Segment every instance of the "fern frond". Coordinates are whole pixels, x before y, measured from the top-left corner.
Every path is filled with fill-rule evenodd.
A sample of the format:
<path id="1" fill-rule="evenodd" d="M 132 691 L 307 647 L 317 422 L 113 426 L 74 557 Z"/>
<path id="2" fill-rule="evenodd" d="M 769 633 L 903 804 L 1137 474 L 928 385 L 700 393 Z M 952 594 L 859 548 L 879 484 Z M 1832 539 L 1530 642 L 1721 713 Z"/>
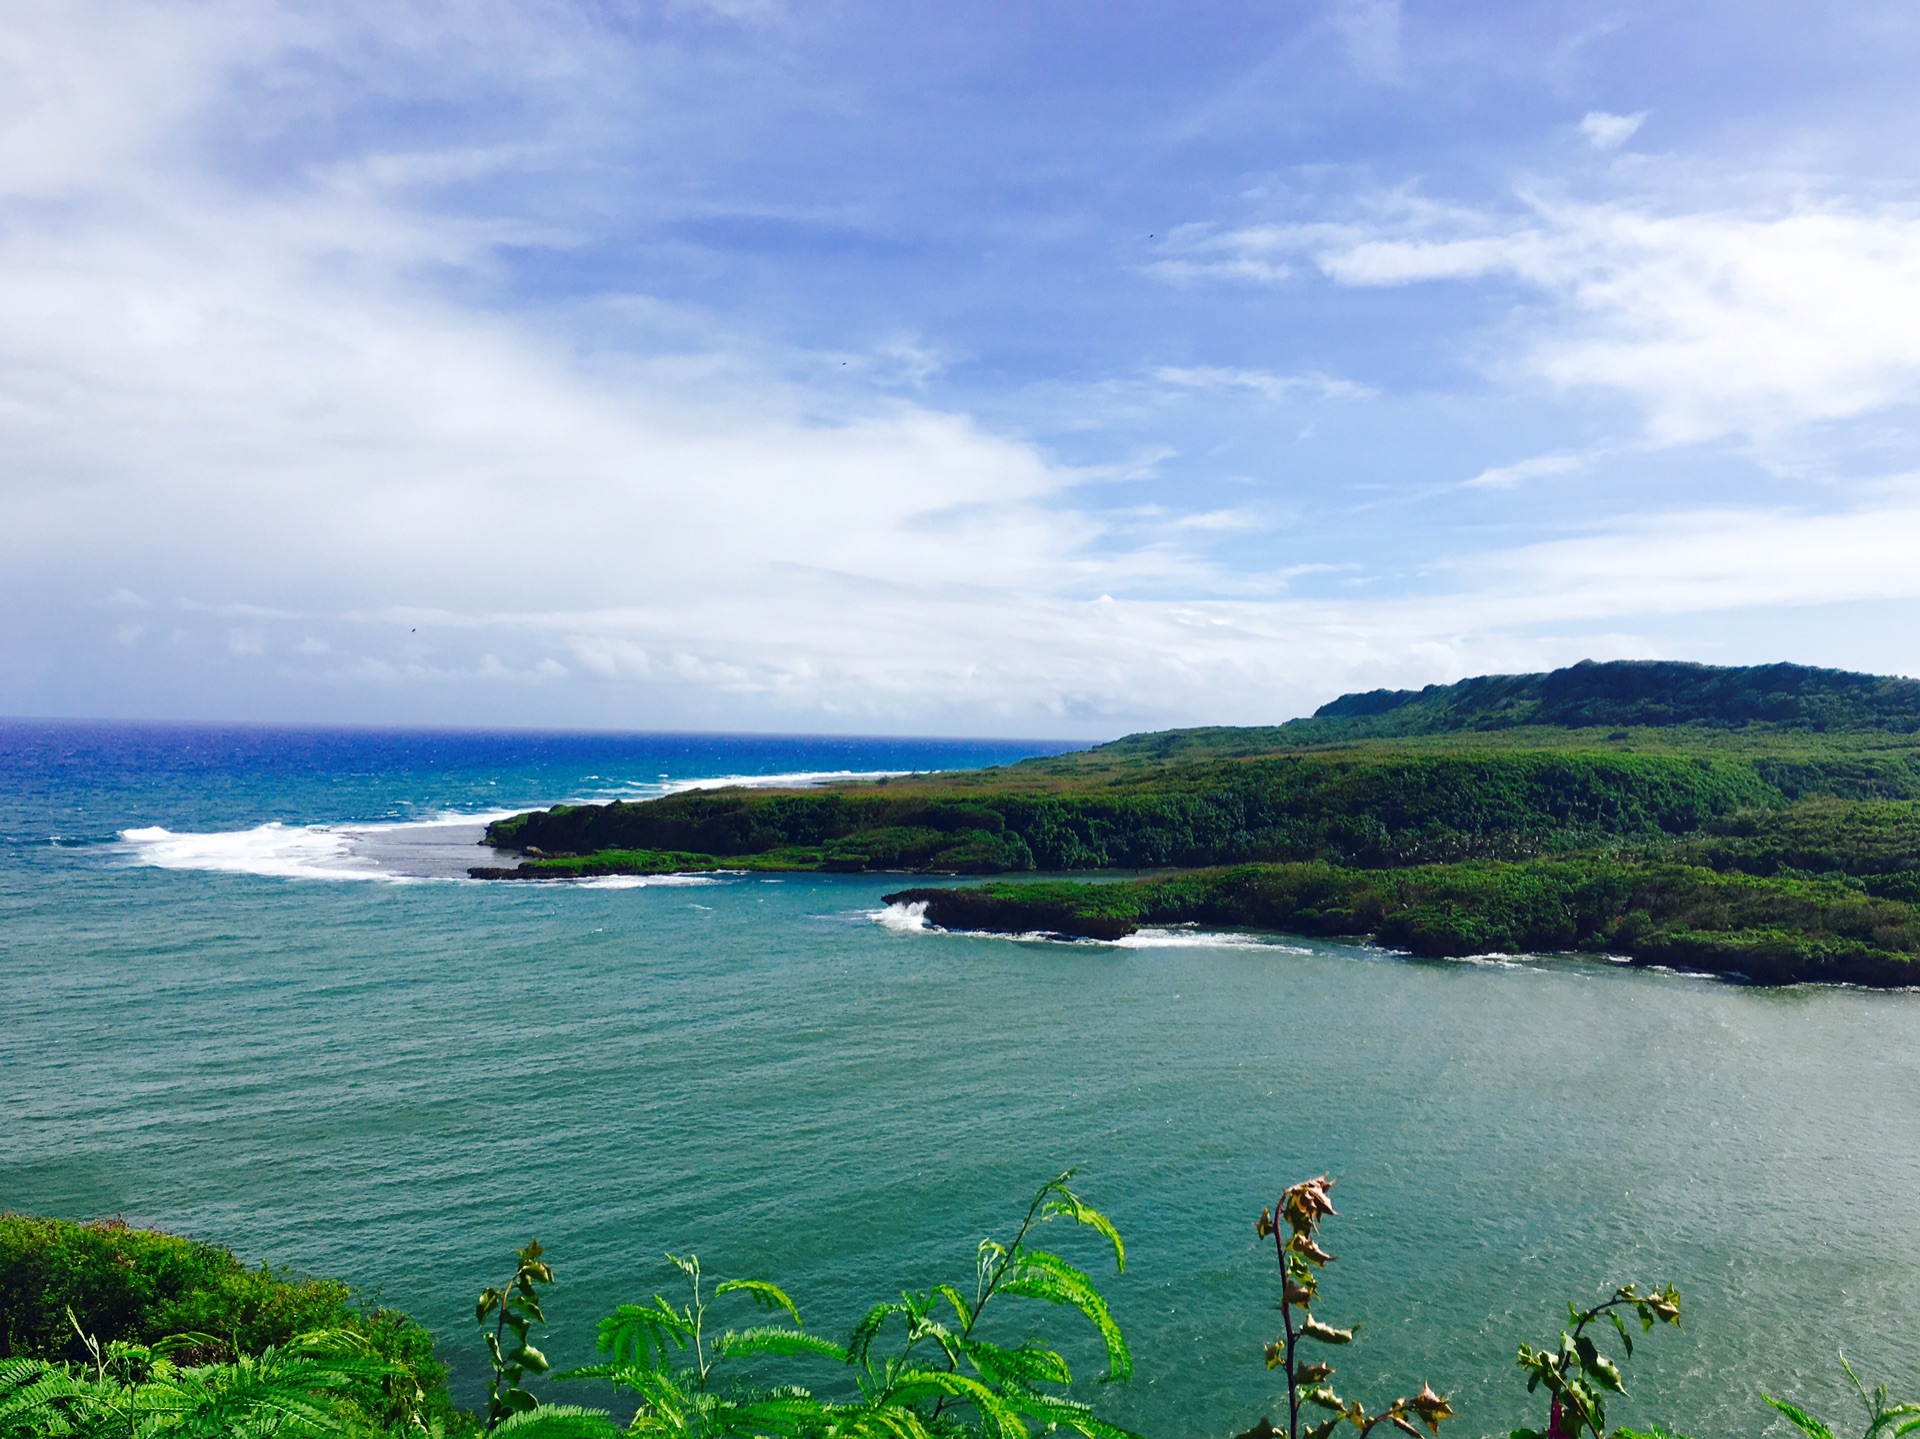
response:
<path id="1" fill-rule="evenodd" d="M 1064 1217 L 1094 1229 L 1109 1241 L 1114 1251 L 1117 1271 L 1124 1272 L 1125 1260 L 1124 1244 L 1118 1231 L 1109 1218 L 1086 1204 L 1068 1188 L 1065 1182 L 1072 1170 L 1046 1187 L 1055 1197 L 1049 1200 L 1042 1211 L 1042 1218 Z"/>
<path id="2" fill-rule="evenodd" d="M 607 1411 L 569 1405 L 543 1405 L 535 1409 L 515 1414 L 507 1418 L 492 1431 L 494 1436 L 515 1436 L 519 1439 L 614 1439 L 621 1431 Z"/>
<path id="3" fill-rule="evenodd" d="M 974 1309 L 957 1288 L 949 1284 L 943 1284 L 935 1287 L 934 1293 L 947 1300 L 956 1313 L 963 1330 L 970 1329 L 974 1320 Z"/>
<path id="4" fill-rule="evenodd" d="M 1078 1309 L 1098 1329 L 1107 1348 L 1110 1380 L 1123 1380 L 1133 1372 L 1130 1352 L 1105 1300 L 1089 1276 L 1057 1255 L 1037 1250 L 1023 1250 L 1016 1256 L 1017 1266 L 1011 1276 L 1001 1281 L 1000 1292 L 1033 1298 Z"/>
<path id="5" fill-rule="evenodd" d="M 1050 1383 L 1062 1385 L 1070 1384 L 1071 1376 L 1067 1363 L 1058 1353 L 1029 1344 L 1012 1349 L 976 1339 L 967 1339 L 959 1345 L 968 1360 L 988 1383 L 1004 1385 L 1010 1381 L 1023 1386 Z"/>
<path id="6" fill-rule="evenodd" d="M 627 1360 L 637 1364 L 664 1366 L 674 1349 L 684 1350 L 691 1344 L 694 1328 L 690 1317 L 672 1309 L 662 1297 L 655 1295 L 650 1305 L 622 1304 L 613 1313 L 601 1319 L 597 1327 L 596 1346 L 599 1352 L 610 1355 L 616 1361 Z"/>
<path id="7" fill-rule="evenodd" d="M 1793 1405 L 1763 1392 L 1762 1398 L 1812 1439 L 1834 1439 L 1832 1432 L 1825 1424 Z"/>
<path id="8" fill-rule="evenodd" d="M 1025 1413 L 1056 1429 L 1069 1429 L 1093 1439 L 1142 1439 L 1139 1435 L 1097 1418 L 1089 1404 L 1063 1396 L 1032 1391 L 1018 1384 L 1010 1383 L 1004 1387 L 1008 1400 Z"/>
<path id="9" fill-rule="evenodd" d="M 1029 1430 L 1017 1410 L 991 1386 L 972 1376 L 914 1366 L 898 1376 L 888 1397 L 897 1403 L 911 1404 L 926 1398 L 949 1398 L 971 1404 L 989 1430 L 1001 1439 L 1029 1439 Z"/>
<path id="10" fill-rule="evenodd" d="M 871 1307 L 854 1328 L 847 1344 L 849 1362 L 865 1364 L 868 1360 L 872 1344 L 879 1334 L 887 1319 L 897 1314 L 907 1316 L 911 1323 L 911 1309 L 905 1304 L 897 1301 L 880 1303 Z"/>
<path id="11" fill-rule="evenodd" d="M 738 1406 L 731 1418 L 735 1421 L 730 1427 L 733 1432 L 775 1436 L 779 1439 L 798 1439 L 802 1436 L 818 1433 L 829 1424 L 831 1407 L 802 1391 L 773 1394 Z"/>
<path id="12" fill-rule="evenodd" d="M 849 1360 L 846 1348 L 826 1338 L 779 1326 L 757 1326 L 743 1330 L 726 1332 L 712 1343 L 711 1352 L 716 1359 L 761 1354 L 789 1355 L 812 1354 L 845 1363 Z"/>
<path id="13" fill-rule="evenodd" d="M 760 1307 L 776 1310 L 784 1310 L 792 1319 L 795 1325 L 804 1327 L 798 1310 L 791 1298 L 777 1285 L 767 1281 L 745 1279 L 726 1281 L 716 1286 L 713 1292 L 716 1298 L 720 1295 L 731 1292 L 746 1292 Z"/>

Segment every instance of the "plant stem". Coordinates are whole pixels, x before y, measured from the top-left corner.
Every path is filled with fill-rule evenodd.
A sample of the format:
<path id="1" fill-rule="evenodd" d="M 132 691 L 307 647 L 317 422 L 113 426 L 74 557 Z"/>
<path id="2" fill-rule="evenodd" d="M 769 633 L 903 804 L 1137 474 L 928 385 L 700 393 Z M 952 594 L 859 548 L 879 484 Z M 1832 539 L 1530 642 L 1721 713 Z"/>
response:
<path id="1" fill-rule="evenodd" d="M 976 1302 L 960 1336 L 962 1343 L 969 1338 L 986 1305 L 992 1298 L 1000 1282 L 1018 1254 L 1025 1237 L 1035 1222 L 1037 1213 L 1053 1185 L 1048 1185 L 1037 1193 L 1014 1237 L 995 1266 L 991 1278 L 976 1278 Z M 948 1400 L 948 1396 L 942 1396 L 936 1403 L 931 1418 L 938 1419 Z M 949 1351 L 947 1373 L 957 1371 L 958 1356 Z"/>
<path id="2" fill-rule="evenodd" d="M 1282 1310 L 1285 1329 L 1285 1364 L 1289 1402 L 1289 1439 L 1298 1439 L 1299 1401 L 1295 1370 L 1296 1333 L 1291 1318 L 1291 1303 L 1286 1294 L 1289 1278 L 1286 1259 L 1286 1241 L 1283 1237 L 1280 1220 L 1284 1206 L 1284 1197 L 1274 1208 L 1275 1219 L 1274 1234 L 1277 1255 L 1282 1277 Z"/>

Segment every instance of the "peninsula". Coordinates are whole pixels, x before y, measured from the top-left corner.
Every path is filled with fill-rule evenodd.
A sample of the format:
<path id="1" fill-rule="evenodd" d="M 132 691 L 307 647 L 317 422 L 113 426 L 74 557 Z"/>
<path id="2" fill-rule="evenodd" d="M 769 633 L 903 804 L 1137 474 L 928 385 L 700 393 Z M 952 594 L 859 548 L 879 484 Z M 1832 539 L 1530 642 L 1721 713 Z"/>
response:
<path id="1" fill-rule="evenodd" d="M 1920 984 L 1920 681 L 1782 664 L 1736 668 L 1626 661 L 1340 697 L 1307 718 L 1271 727 L 1188 729 L 1130 736 L 1089 750 L 991 768 L 793 790 L 713 789 L 636 803 L 553 807 L 491 824 L 486 842 L 524 856 L 513 869 L 474 867 L 477 879 L 537 879 L 726 868 L 999 876 L 1118 870 L 1144 876 L 1094 883 L 1054 880 L 912 887 L 888 895 L 944 927 L 1113 939 L 1143 925 L 1225 924 L 1321 935 L 1369 936 L 1424 957 L 1521 950 L 1585 950 L 1775 982 Z"/>

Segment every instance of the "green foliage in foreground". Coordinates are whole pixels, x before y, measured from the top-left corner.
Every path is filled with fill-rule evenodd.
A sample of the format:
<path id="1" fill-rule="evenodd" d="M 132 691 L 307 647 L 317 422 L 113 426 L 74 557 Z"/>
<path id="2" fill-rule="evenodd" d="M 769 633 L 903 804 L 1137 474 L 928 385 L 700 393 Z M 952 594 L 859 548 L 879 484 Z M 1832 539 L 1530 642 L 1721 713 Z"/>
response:
<path id="1" fill-rule="evenodd" d="M 747 1278 L 708 1285 L 697 1259 L 668 1256 L 686 1283 L 684 1298 L 622 1305 L 598 1325 L 600 1363 L 553 1378 L 610 1382 L 636 1402 L 625 1424 L 606 1409 L 546 1402 L 524 1383 L 548 1367 L 529 1335 L 545 1322 L 539 1292 L 553 1277 L 535 1242 L 522 1251 L 507 1287 L 483 1291 L 476 1308 L 495 1375 L 486 1432 L 506 1439 L 1024 1439 L 1061 1430 L 1093 1439 L 1134 1439 L 1071 1394 L 1068 1362 L 1041 1329 L 1048 1312 L 1075 1312 L 1098 1334 L 1112 1381 L 1129 1377 L 1133 1358 L 1093 1277 L 1033 1240 L 1054 1219 L 1090 1229 L 1123 1272 L 1126 1251 L 1115 1225 L 1068 1188 L 1069 1173 L 1041 1187 L 1011 1237 L 980 1242 L 970 1285 L 945 1284 L 874 1304 L 843 1342 L 806 1330 L 794 1301 L 774 1282 Z M 95 1339 L 68 1315 L 80 1360 L 17 1353 L 0 1359 L 0 1439 L 435 1439 L 475 1422 L 459 1414 L 452 1430 L 426 1407 L 407 1366 L 379 1356 L 366 1334 L 340 1329 L 309 1332 L 219 1361 L 187 1362 L 218 1339 L 186 1332 L 149 1344 Z M 1366 1439 L 1383 1426 L 1430 1439 L 1455 1411 L 1429 1384 L 1374 1411 L 1337 1393 L 1326 1355 L 1356 1338 L 1314 1312 L 1329 1255 L 1319 1243 L 1334 1181 L 1325 1175 L 1291 1186 L 1254 1227 L 1276 1247 L 1282 1335 L 1266 1347 L 1266 1363 L 1286 1380 L 1286 1424 L 1264 1418 L 1238 1439 L 1330 1439 L 1346 1425 Z M 1680 1320 L 1680 1296 L 1671 1286 L 1644 1293 L 1629 1285 L 1585 1310 L 1569 1304 L 1569 1323 L 1553 1347 L 1518 1346 L 1528 1390 L 1548 1399 L 1547 1429 L 1516 1429 L 1510 1439 L 1607 1439 L 1605 1403 L 1626 1390 L 1621 1366 L 1588 1333 L 1605 1319 L 1629 1360 L 1635 1350 L 1628 1315 L 1645 1331 Z M 1848 1368 L 1868 1417 L 1862 1439 L 1899 1439 L 1920 1429 L 1920 1403 L 1893 1403 L 1883 1385 L 1870 1395 Z M 1764 1397 L 1809 1439 L 1837 1439 L 1830 1426 L 1792 1404 Z M 747 1323 L 723 1328 L 713 1318 L 722 1302 L 739 1305 Z M 1657 1428 L 1613 1431 L 1611 1439 L 1677 1439 Z M 812 1366 L 820 1382 L 798 1385 L 796 1366 Z M 396 1383 L 413 1401 L 390 1412 Z M 93 1279 L 66 1286 L 84 1294 Z"/>
<path id="2" fill-rule="evenodd" d="M 1878 898 L 1837 881 L 1724 874 L 1698 866 L 1586 857 L 1509 863 L 1493 861 L 1382 871 L 1320 864 L 1250 865 L 1121 883 L 997 882 L 971 888 L 902 890 L 886 896 L 888 903 L 924 904 L 927 921 L 947 928 L 1115 939 L 1146 925 L 1201 923 L 1331 936 L 1369 936 L 1424 957 L 1579 950 L 1627 955 L 1637 961 L 1741 974 L 1760 982 L 1841 981 L 1875 985 L 1920 984 L 1920 910 L 1901 901 Z"/>
<path id="3" fill-rule="evenodd" d="M 181 1365 L 170 1356 L 185 1345 L 141 1346 L 118 1341 L 103 1346 L 84 1335 L 90 1361 L 77 1365 L 24 1357 L 0 1360 L 0 1439 L 214 1439 L 218 1436 L 245 1436 L 249 1439 L 347 1439 L 376 1434 L 438 1434 L 416 1408 L 398 1416 L 380 1413 L 389 1385 L 406 1374 L 399 1366 L 371 1357 L 365 1339 L 349 1333 L 321 1331 L 221 1363 Z"/>
<path id="4" fill-rule="evenodd" d="M 1861 1439 L 1894 1439 L 1920 1430 L 1920 1402 L 1893 1402 L 1885 1385 L 1877 1385 L 1870 1395 L 1842 1353 L 1840 1361 L 1866 1412 L 1866 1425 Z M 1827 1424 L 1794 1405 L 1770 1395 L 1763 1395 L 1767 1403 L 1782 1414 L 1809 1439 L 1836 1439 L 1834 1432 Z M 1631 1439 L 1646 1439 L 1636 1435 Z"/>
<path id="5" fill-rule="evenodd" d="M 392 1367 L 379 1382 L 381 1399 L 368 1402 L 370 1419 L 390 1425 L 417 1414 L 426 1422 L 458 1428 L 459 1419 L 446 1391 L 447 1370 L 434 1357 L 432 1335 L 400 1312 L 353 1307 L 349 1287 L 333 1280 L 295 1279 L 245 1267 L 225 1248 L 110 1221 L 88 1223 L 0 1214 L 0 1357 L 85 1363 L 95 1360 L 92 1344 L 133 1346 L 126 1353 L 162 1346 L 167 1364 L 189 1368 L 274 1351 L 286 1357 L 298 1336 L 324 1331 L 355 1353 Z"/>
<path id="6" fill-rule="evenodd" d="M 603 1380 L 638 1399 L 637 1409 L 623 1429 L 606 1410 L 535 1406 L 530 1394 L 488 1424 L 493 1434 L 521 1439 L 608 1439 L 617 1434 L 683 1439 L 934 1439 L 938 1436 L 1027 1439 L 1036 1427 L 1099 1439 L 1134 1439 L 1067 1392 L 1072 1378 L 1066 1359 L 1041 1336 L 1031 1302 L 1079 1313 L 1094 1327 L 1105 1347 L 1109 1379 L 1125 1379 L 1132 1370 L 1131 1354 L 1093 1278 L 1067 1260 L 1030 1242 L 1042 1226 L 1058 1218 L 1093 1229 L 1110 1248 L 1117 1268 L 1124 1268 L 1124 1246 L 1113 1224 L 1072 1192 L 1068 1174 L 1040 1187 L 1011 1239 L 981 1241 L 970 1286 L 945 1285 L 875 1304 L 841 1342 L 805 1330 L 793 1299 L 771 1281 L 738 1278 L 707 1287 L 697 1258 L 669 1257 L 687 1281 L 687 1297 L 678 1304 L 656 1293 L 646 1304 L 624 1304 L 599 1324 L 598 1347 L 606 1362 L 556 1376 L 563 1380 Z M 767 1360 L 824 1363 L 823 1385 L 767 1384 L 761 1367 Z M 729 1297 L 773 1317 L 716 1333 L 708 1315 L 715 1303 Z M 496 1356 L 496 1393 L 504 1389 L 514 1354 Z M 1001 1313 L 1014 1300 L 1031 1301 L 1019 1318 Z M 496 1311 L 489 1290 L 480 1303 L 483 1321 Z"/>

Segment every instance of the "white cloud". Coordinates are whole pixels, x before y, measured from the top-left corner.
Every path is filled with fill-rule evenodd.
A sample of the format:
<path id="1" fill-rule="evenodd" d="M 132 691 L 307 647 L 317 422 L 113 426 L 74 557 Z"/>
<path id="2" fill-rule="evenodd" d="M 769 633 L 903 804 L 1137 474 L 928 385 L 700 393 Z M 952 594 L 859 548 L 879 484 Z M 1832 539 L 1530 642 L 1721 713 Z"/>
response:
<path id="1" fill-rule="evenodd" d="M 560 316 L 487 304 L 500 247 L 563 243 L 511 216 L 439 211 L 420 195 L 552 154 L 553 134 L 470 135 L 305 163 L 209 158 L 236 139 L 234 81 L 290 57 L 364 60 L 346 10 L 290 14 L 261 3 L 155 10 L 46 3 L 14 8 L 0 28 L 0 63 L 18 72 L 0 119 L 0 586 L 22 619 L 1 642 L 0 708 L 19 708 L 21 633 L 38 623 L 36 663 L 95 664 L 90 683 L 126 710 L 171 684 L 181 706 L 265 692 L 351 714 L 365 693 L 427 693 L 415 715 L 677 724 L 1099 731 L 1125 722 L 1282 719 L 1336 689 L 1545 664 L 1633 644 L 1621 616 L 1907 596 L 1920 516 L 1901 496 L 1826 514 L 1705 509 L 1447 561 L 1424 538 L 1353 579 L 1418 599 L 1274 599 L 1284 581 L 1329 573 L 1329 556 L 1288 546 L 1279 504 L 1202 502 L 1137 523 L 1089 494 L 1094 475 L 964 414 L 897 397 L 940 372 L 942 350 L 918 338 L 784 367 L 694 312 L 636 294 Z M 1361 223 L 1180 234 L 1162 261 L 1171 278 L 1280 283 L 1307 267 L 1349 287 L 1503 278 L 1546 297 L 1507 363 L 1514 374 L 1637 402 L 1656 441 L 1675 441 L 1863 415 L 1913 396 L 1920 368 L 1920 229 L 1904 212 L 1830 206 L 1769 213 L 1698 213 L 1624 204 L 1536 206 L 1517 218 L 1403 203 Z M 454 96 L 477 74 L 573 86 L 586 61 L 517 30 L 511 6 L 366 26 L 380 44 L 416 43 Z M 1367 387 L 1314 371 L 1189 365 L 1126 374 L 1118 389 L 1241 392 L 1277 404 L 1365 399 Z M 1359 4 L 1338 12 L 1356 65 L 1381 80 L 1401 66 L 1396 6 Z M 1269 573 L 1221 575 L 1208 549 L 1259 529 L 1275 536 Z M 1468 483 L 1493 489 L 1583 463 L 1560 451 L 1485 470 Z M 308 121 L 257 87 L 249 143 Z M 842 361 L 872 383 L 823 390 L 794 375 Z"/>
<path id="2" fill-rule="evenodd" d="M 1237 389 L 1250 391 L 1276 403 L 1303 399 L 1350 400 L 1370 398 L 1375 393 L 1369 387 L 1318 372 L 1284 375 L 1249 368 L 1206 366 L 1164 366 L 1153 370 L 1153 378 L 1181 389 Z"/>
<path id="3" fill-rule="evenodd" d="M 1591 462 L 1588 457 L 1566 454 L 1548 454 L 1525 459 L 1512 464 L 1485 469 L 1463 483 L 1465 488 L 1494 489 L 1510 489 L 1529 479 L 1574 473 L 1584 468 Z"/>
<path id="4" fill-rule="evenodd" d="M 1645 122 L 1648 113 L 1644 111 L 1629 115 L 1614 114 L 1602 111 L 1590 111 L 1582 118 L 1579 129 L 1595 149 L 1604 151 L 1618 148 L 1635 134 Z"/>
<path id="5" fill-rule="evenodd" d="M 1228 278 L 1243 261 L 1305 253 L 1338 284 L 1365 288 L 1502 277 L 1535 289 L 1548 303 L 1519 321 L 1494 367 L 1516 382 L 1535 376 L 1564 391 L 1601 391 L 1630 398 L 1645 414 L 1648 440 L 1676 445 L 1723 437 L 1771 440 L 1801 426 L 1854 418 L 1920 399 L 1920 212 L 1901 206 L 1809 202 L 1786 209 L 1685 211 L 1624 202 L 1603 204 L 1537 201 L 1518 218 L 1401 201 L 1383 205 L 1381 218 L 1362 224 L 1252 227 L 1186 241 L 1197 271 Z"/>

